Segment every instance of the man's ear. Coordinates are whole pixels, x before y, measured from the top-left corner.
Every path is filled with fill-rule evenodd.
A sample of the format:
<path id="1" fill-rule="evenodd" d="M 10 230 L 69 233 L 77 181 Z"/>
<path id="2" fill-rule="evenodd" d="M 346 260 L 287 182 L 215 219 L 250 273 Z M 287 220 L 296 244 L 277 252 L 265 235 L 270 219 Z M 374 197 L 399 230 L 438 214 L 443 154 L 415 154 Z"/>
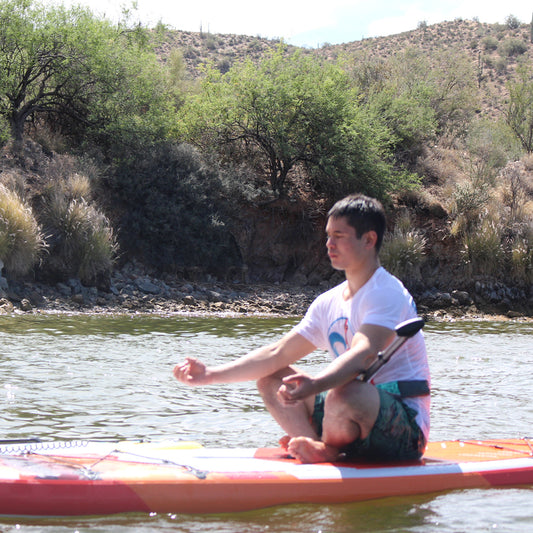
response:
<path id="1" fill-rule="evenodd" d="M 370 230 L 364 234 L 364 242 L 366 247 L 369 248 L 375 248 L 377 243 L 378 237 L 376 231 L 372 230 Z"/>

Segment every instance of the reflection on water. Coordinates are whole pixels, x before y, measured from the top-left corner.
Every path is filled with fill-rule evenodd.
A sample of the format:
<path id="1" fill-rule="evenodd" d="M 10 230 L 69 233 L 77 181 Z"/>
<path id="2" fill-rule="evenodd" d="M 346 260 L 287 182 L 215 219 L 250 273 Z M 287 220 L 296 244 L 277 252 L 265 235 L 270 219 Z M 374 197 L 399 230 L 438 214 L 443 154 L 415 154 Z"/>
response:
<path id="1" fill-rule="evenodd" d="M 290 329 L 296 321 L 283 318 L 214 318 L 123 316 L 101 317 L 65 316 L 1 316 L 0 321 L 0 416 L 3 438 L 33 437 L 71 439 L 106 438 L 169 438 L 197 440 L 208 446 L 267 446 L 275 444 L 281 432 L 264 409 L 252 382 L 193 389 L 176 383 L 171 374 L 174 364 L 189 354 L 211 363 L 220 363 L 273 340 Z M 234 515 L 200 517 L 131 515 L 76 519 L 0 519 L 0 531 L 124 531 L 243 532 L 266 531 L 316 532 L 387 531 L 463 531 L 466 521 L 470 530 L 522 531 L 533 525 L 529 512 L 533 494 L 533 488 L 482 491 L 461 491 L 439 495 L 332 506 L 289 506 Z M 425 329 L 432 373 L 432 439 L 479 438 L 532 436 L 533 408 L 530 399 L 531 388 L 533 324 L 486 322 L 459 322 L 447 324 L 429 323 Z M 310 372 L 317 372 L 328 361 L 324 353 L 314 353 L 301 364 Z"/>

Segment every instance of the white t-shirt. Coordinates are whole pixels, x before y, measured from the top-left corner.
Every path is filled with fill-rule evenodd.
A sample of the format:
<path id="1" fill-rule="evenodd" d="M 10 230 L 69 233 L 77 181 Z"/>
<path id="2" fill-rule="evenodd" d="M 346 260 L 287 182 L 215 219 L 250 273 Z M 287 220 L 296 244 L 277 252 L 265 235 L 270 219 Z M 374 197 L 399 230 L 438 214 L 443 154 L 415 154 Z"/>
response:
<path id="1" fill-rule="evenodd" d="M 386 327 L 393 330 L 399 323 L 417 316 L 415 303 L 408 291 L 398 279 L 380 267 L 363 287 L 349 300 L 344 300 L 343 292 L 347 285 L 346 281 L 317 297 L 311 305 L 302 321 L 295 327 L 295 331 L 304 337 L 319 349 L 327 350 L 334 359 L 350 347 L 354 335 L 364 323 Z M 428 360 L 423 334 L 419 332 L 405 343 L 371 379 L 373 384 L 407 380 L 430 380 Z M 416 421 L 428 440 L 429 435 L 430 419 L 430 396 L 420 396 L 401 400 L 417 411 Z"/>

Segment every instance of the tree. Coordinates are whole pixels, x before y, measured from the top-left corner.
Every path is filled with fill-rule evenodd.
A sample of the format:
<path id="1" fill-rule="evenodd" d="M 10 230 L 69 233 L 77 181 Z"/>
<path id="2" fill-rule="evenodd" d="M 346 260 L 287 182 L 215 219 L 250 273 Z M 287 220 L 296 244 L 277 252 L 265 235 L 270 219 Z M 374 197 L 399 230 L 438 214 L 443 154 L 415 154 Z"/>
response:
<path id="1" fill-rule="evenodd" d="M 400 164 L 413 163 L 424 147 L 437 136 L 448 132 L 463 133 L 475 109 L 476 101 L 475 77 L 469 59 L 464 55 L 459 53 L 439 52 L 428 58 L 422 51 L 412 48 L 408 48 L 379 63 L 374 58 L 357 55 L 346 60 L 347 68 L 361 92 L 368 107 L 384 121 L 391 133 L 391 142 L 397 160 Z"/>
<path id="2" fill-rule="evenodd" d="M 517 75 L 515 80 L 509 84 L 509 101 L 506 113 L 506 119 L 508 124 L 519 140 L 522 146 L 527 153 L 533 153 L 533 81 L 531 68 L 522 63 L 517 69 Z"/>
<path id="3" fill-rule="evenodd" d="M 372 124 L 373 117 L 358 103 L 359 96 L 352 86 L 348 75 L 339 65 L 320 61 L 312 56 L 297 52 L 289 55 L 282 46 L 256 65 L 250 60 L 235 64 L 225 75 L 208 66 L 201 91 L 184 106 L 183 122 L 185 138 L 204 148 L 210 147 L 219 150 L 230 145 L 244 150 L 251 148 L 258 157 L 272 191 L 280 196 L 287 193 L 291 173 L 298 169 L 305 171 L 316 188 L 331 194 L 341 194 L 349 190 L 361 190 L 371 194 L 382 195 L 392 187 L 395 178 L 390 164 L 391 156 L 387 150 L 386 131 L 382 124 Z"/>
<path id="4" fill-rule="evenodd" d="M 29 119 L 43 118 L 55 127 L 71 134 L 89 131 L 101 140 L 105 138 L 114 140 L 132 130 L 146 134 L 160 134 L 169 115 L 169 106 L 165 104 L 164 91 L 155 55 L 149 53 L 147 36 L 142 28 L 128 28 L 123 24 L 113 25 L 108 21 L 94 17 L 88 9 L 77 7 L 68 10 L 63 7 L 45 8 L 29 0 L 7 0 L 0 2 L 0 113 L 9 123 L 14 140 L 21 141 L 25 126 Z"/>
<path id="5" fill-rule="evenodd" d="M 415 50 L 409 50 L 396 56 L 379 66 L 379 76 L 369 76 L 365 74 L 374 60 L 370 59 L 354 62 L 353 73 L 354 78 L 361 88 L 370 109 L 384 121 L 391 133 L 390 141 L 398 161 L 403 162 L 413 162 L 419 154 L 426 141 L 435 137 L 437 129 L 437 117 L 431 101 L 434 94 L 434 89 L 427 79 L 427 63 Z"/>

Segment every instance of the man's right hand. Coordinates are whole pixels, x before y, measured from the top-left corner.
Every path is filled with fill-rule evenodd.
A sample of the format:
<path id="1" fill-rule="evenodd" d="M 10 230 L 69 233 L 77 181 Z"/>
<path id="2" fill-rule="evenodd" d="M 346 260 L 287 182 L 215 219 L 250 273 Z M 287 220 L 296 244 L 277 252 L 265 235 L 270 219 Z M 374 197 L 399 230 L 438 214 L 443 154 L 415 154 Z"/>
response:
<path id="1" fill-rule="evenodd" d="M 198 385 L 204 385 L 209 384 L 209 373 L 205 365 L 200 361 L 194 358 L 188 357 L 182 362 L 175 366 L 173 373 L 176 379 L 181 382 L 191 386 Z"/>

